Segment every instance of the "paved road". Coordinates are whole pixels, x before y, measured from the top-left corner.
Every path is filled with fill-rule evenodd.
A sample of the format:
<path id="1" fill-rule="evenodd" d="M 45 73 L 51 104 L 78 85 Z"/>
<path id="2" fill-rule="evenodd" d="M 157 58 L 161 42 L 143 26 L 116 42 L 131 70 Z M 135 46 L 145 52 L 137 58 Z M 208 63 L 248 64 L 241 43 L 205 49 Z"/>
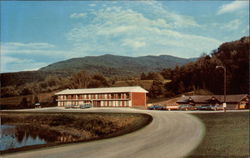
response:
<path id="1" fill-rule="evenodd" d="M 112 109 L 108 108 L 104 109 L 91 109 L 86 111 L 96 111 L 119 112 L 136 112 L 147 113 L 153 116 L 153 121 L 147 126 L 137 131 L 121 136 L 102 140 L 84 143 L 63 145 L 55 147 L 48 148 L 7 155 L 3 156 L 7 158 L 86 158 L 155 158 L 171 158 L 184 157 L 198 145 L 203 138 L 204 132 L 203 124 L 196 118 L 189 114 L 176 112 L 154 111 L 129 109 Z M 52 109 L 44 111 L 66 111 L 64 110 Z M 79 110 L 70 110 L 73 111 L 81 111 Z"/>

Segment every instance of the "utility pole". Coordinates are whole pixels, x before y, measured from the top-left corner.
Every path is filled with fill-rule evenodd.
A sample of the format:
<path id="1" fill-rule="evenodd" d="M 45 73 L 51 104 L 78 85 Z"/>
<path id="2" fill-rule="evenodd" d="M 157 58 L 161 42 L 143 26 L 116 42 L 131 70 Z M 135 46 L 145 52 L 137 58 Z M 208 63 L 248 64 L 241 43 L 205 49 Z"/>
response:
<path id="1" fill-rule="evenodd" d="M 216 69 L 221 68 L 223 69 L 224 73 L 224 100 L 223 107 L 225 113 L 226 111 L 226 67 L 224 66 L 216 66 Z"/>

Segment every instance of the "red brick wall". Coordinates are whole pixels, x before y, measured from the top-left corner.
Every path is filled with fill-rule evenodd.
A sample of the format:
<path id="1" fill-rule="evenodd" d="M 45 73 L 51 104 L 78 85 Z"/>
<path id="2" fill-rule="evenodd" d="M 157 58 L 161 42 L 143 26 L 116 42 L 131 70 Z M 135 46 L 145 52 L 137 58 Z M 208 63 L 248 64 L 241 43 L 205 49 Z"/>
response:
<path id="1" fill-rule="evenodd" d="M 133 92 L 132 95 L 132 106 L 146 106 L 146 93 Z"/>

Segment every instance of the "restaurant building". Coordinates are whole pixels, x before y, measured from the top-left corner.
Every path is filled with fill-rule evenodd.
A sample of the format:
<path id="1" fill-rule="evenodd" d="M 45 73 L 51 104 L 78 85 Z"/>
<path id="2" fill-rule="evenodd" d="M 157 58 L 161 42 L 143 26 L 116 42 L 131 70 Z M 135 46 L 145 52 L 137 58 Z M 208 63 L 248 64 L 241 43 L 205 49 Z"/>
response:
<path id="1" fill-rule="evenodd" d="M 79 106 L 85 104 L 90 104 L 94 107 L 138 107 L 138 106 L 142 107 L 146 107 L 147 103 L 146 104 L 147 100 L 146 94 L 149 92 L 144 89 L 138 86 L 133 86 L 135 87 L 118 87 L 102 88 L 98 88 L 76 89 L 67 89 L 54 94 L 58 96 L 57 97 L 58 106 L 62 107 L 67 106 Z"/>
<path id="2" fill-rule="evenodd" d="M 193 96 L 184 96 L 179 99 L 176 103 L 180 105 L 190 105 L 194 106 L 211 105 L 222 105 L 224 101 L 224 95 L 195 95 Z M 245 94 L 239 94 L 235 95 L 226 95 L 227 110 L 228 109 L 248 109 L 249 107 L 249 95 Z"/>

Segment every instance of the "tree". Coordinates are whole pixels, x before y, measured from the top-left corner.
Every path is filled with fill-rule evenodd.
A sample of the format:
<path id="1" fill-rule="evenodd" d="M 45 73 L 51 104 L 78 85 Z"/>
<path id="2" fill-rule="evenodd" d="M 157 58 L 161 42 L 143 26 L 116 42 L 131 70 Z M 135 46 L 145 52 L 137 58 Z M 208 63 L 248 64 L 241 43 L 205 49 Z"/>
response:
<path id="1" fill-rule="evenodd" d="M 25 108 L 25 107 L 29 107 L 29 103 L 26 97 L 23 97 L 20 103 L 19 102 L 19 106 Z"/>
<path id="2" fill-rule="evenodd" d="M 142 80 L 146 80 L 147 78 L 146 74 L 144 72 L 142 73 L 141 74 L 140 79 Z"/>
<path id="3" fill-rule="evenodd" d="M 19 92 L 17 88 L 13 86 L 9 86 L 1 88 L 1 94 L 0 92 L 1 96 L 2 97 L 10 97 L 19 95 Z"/>
<path id="4" fill-rule="evenodd" d="M 39 103 L 39 99 L 37 95 L 35 95 L 34 98 L 34 104 Z"/>
<path id="5" fill-rule="evenodd" d="M 149 97 L 153 98 L 157 98 L 162 96 L 164 92 L 164 87 L 162 86 L 164 86 L 162 82 L 154 80 L 152 85 L 149 91 Z"/>
<path id="6" fill-rule="evenodd" d="M 33 93 L 31 89 L 27 87 L 24 87 L 21 92 L 20 94 L 23 95 L 28 95 Z"/>
<path id="7" fill-rule="evenodd" d="M 57 76 L 48 76 L 45 80 L 45 81 L 49 87 L 51 87 L 55 86 L 60 82 Z"/>
<path id="8" fill-rule="evenodd" d="M 183 81 L 179 82 L 178 89 L 178 93 L 180 93 L 180 94 L 185 92 L 185 87 L 183 82 L 181 82 Z"/>
<path id="9" fill-rule="evenodd" d="M 91 79 L 89 74 L 85 71 L 80 71 L 82 72 L 79 72 L 75 74 L 73 74 L 70 80 L 70 84 L 69 87 L 72 88 L 87 88 L 89 83 L 90 83 L 90 79 Z"/>
<path id="10" fill-rule="evenodd" d="M 151 80 L 164 81 L 164 78 L 163 77 L 160 73 L 156 72 L 149 72 L 146 78 L 147 80 Z"/>

